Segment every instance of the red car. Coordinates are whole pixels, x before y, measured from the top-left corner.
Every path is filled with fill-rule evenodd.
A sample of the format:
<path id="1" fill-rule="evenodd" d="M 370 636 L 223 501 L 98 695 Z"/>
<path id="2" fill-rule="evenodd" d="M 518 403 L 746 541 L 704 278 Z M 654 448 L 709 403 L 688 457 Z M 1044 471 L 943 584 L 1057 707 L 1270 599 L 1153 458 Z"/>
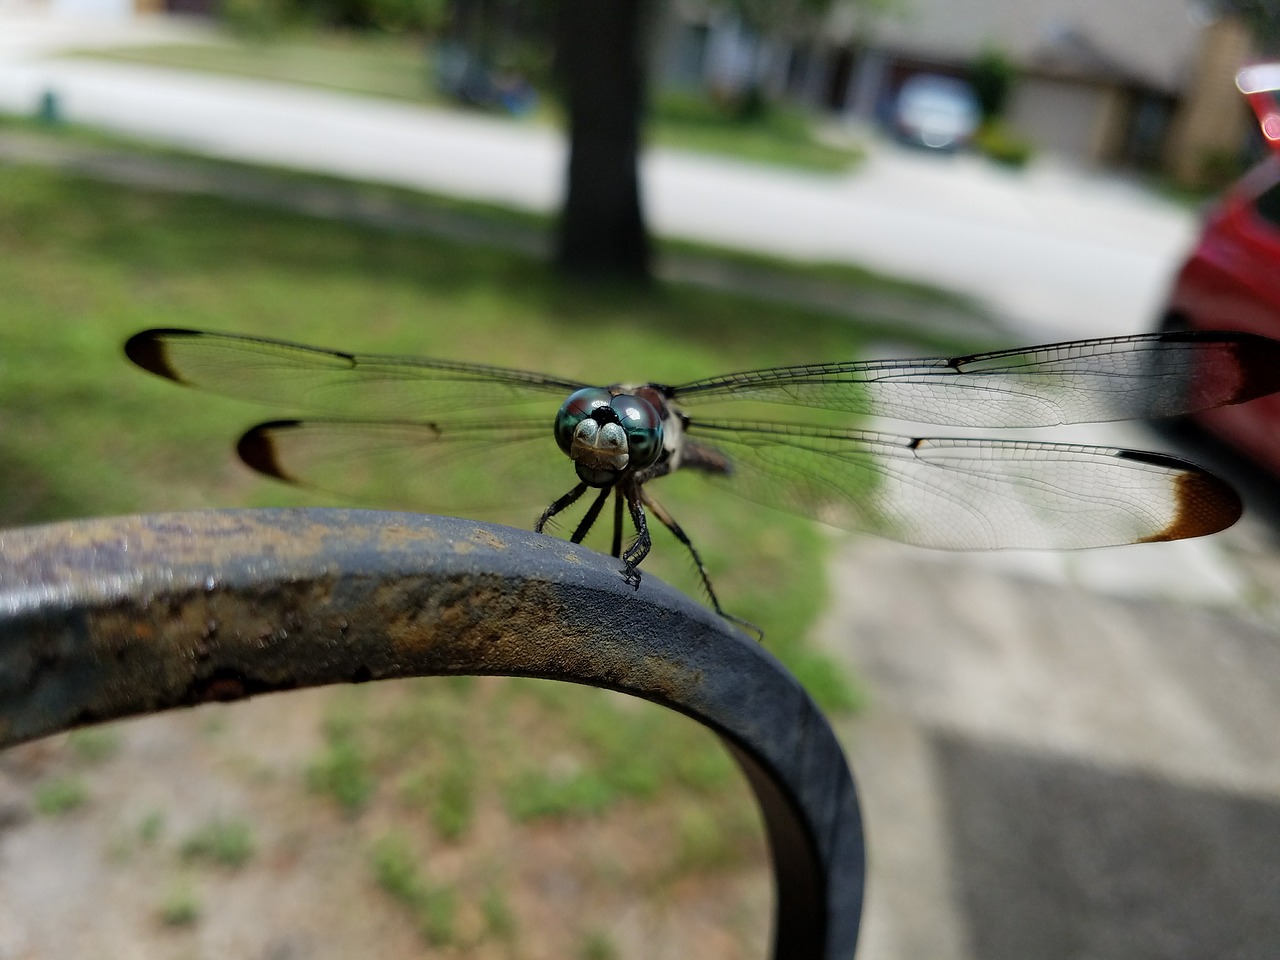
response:
<path id="1" fill-rule="evenodd" d="M 1236 81 L 1257 113 L 1267 142 L 1277 151 L 1231 187 L 1210 212 L 1198 244 L 1177 275 L 1162 322 L 1164 329 L 1237 329 L 1280 339 L 1280 107 L 1275 96 L 1280 88 L 1280 64 L 1268 64 L 1243 70 Z M 1280 477 L 1280 393 L 1247 403 L 1203 412 L 1194 417 L 1195 424 L 1269 472 Z"/>

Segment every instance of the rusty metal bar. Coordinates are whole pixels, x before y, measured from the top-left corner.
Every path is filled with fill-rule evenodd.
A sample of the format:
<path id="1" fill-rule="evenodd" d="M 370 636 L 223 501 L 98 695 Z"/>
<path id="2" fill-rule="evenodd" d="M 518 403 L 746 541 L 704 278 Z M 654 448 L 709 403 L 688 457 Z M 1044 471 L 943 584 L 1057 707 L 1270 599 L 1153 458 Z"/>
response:
<path id="1" fill-rule="evenodd" d="M 557 679 L 619 690 L 685 713 L 718 733 L 744 771 L 764 814 L 776 884 L 775 960 L 849 960 L 857 942 L 864 878 L 863 836 L 854 786 L 840 746 L 819 709 L 768 652 L 713 614 L 649 575 L 635 591 L 618 575 L 617 562 L 564 541 L 510 528 L 440 517 L 367 511 L 305 509 L 190 513 L 82 521 L 0 532 L 0 748 L 87 724 L 194 704 L 312 686 L 423 675 L 498 674 Z"/>

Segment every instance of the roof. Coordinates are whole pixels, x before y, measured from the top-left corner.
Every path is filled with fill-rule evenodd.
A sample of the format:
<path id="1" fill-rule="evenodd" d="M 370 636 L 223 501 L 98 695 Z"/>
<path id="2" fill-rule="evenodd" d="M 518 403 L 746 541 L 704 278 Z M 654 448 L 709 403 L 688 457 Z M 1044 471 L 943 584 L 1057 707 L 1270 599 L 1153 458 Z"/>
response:
<path id="1" fill-rule="evenodd" d="M 873 45 L 928 59 L 963 62 L 990 48 L 998 51 L 1022 67 L 1043 69 L 1052 72 L 1130 80 L 1171 94 L 1180 91 L 1191 78 L 1200 33 L 1211 20 L 1203 5 L 1189 0 L 903 0 L 902 14 L 883 16 L 873 22 L 869 34 Z M 849 5 L 837 9 L 830 24 L 833 39 L 853 40 L 859 15 Z"/>

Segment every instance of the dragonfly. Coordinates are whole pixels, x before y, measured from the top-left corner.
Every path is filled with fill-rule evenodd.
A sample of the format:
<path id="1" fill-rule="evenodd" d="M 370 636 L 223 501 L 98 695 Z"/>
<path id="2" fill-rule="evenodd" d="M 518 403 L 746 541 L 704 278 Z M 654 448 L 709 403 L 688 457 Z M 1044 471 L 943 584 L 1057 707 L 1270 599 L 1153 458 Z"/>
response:
<path id="1" fill-rule="evenodd" d="M 135 365 L 174 382 L 306 415 L 258 423 L 241 436 L 236 449 L 244 464 L 271 478 L 345 494 L 370 477 L 405 476 L 446 498 L 447 475 L 467 467 L 496 482 L 499 499 L 538 489 L 545 500 L 574 473 L 577 482 L 547 505 L 533 526 L 539 534 L 585 497 L 587 504 L 569 539 L 580 544 L 613 498 L 611 551 L 632 586 L 652 545 L 647 516 L 651 513 L 688 550 L 714 611 L 741 624 L 721 606 L 702 558 L 681 525 L 650 493 L 649 483 L 678 471 L 697 472 L 752 500 L 854 530 L 868 531 L 919 546 L 951 550 L 1070 549 L 1183 539 L 1219 532 L 1240 518 L 1242 503 L 1229 484 L 1188 461 L 1161 453 L 1064 442 L 891 434 L 859 426 L 869 417 L 964 428 L 1024 428 L 1178 416 L 1254 398 L 1280 389 L 1280 341 L 1236 332 L 1173 332 L 1071 341 L 943 358 L 830 362 L 739 372 L 672 386 L 649 382 L 601 386 L 523 370 L 413 356 L 345 352 L 257 336 L 173 328 L 143 330 L 126 341 L 125 354 Z M 814 411 L 808 418 L 760 419 L 755 411 L 770 405 Z M 635 535 L 624 545 L 625 516 Z"/>

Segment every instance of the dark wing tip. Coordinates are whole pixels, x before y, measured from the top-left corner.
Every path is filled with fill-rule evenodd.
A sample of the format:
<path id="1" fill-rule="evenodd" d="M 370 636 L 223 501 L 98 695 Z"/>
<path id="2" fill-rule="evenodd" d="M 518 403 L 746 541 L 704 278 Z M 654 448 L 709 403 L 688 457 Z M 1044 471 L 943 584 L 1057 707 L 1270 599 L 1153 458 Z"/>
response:
<path id="1" fill-rule="evenodd" d="M 152 373 L 180 383 L 185 382 L 168 360 L 168 342 L 174 339 L 199 336 L 199 331 L 177 328 L 155 328 L 142 331 L 130 337 L 124 345 L 124 352 L 127 358 L 140 367 Z"/>
<path id="2" fill-rule="evenodd" d="M 288 473 L 279 462 L 274 434 L 301 426 L 302 420 L 277 420 L 258 424 L 247 431 L 237 443 L 237 454 L 244 463 L 258 473 L 295 484 L 300 482 Z"/>
<path id="3" fill-rule="evenodd" d="M 1233 402 L 1242 402 L 1280 391 L 1280 341 L 1256 334 L 1240 333 L 1233 346 L 1233 352 L 1241 373 L 1241 380 Z"/>
<path id="4" fill-rule="evenodd" d="M 1194 538 L 1217 533 L 1233 525 L 1243 515 L 1243 504 L 1236 490 L 1225 481 L 1187 461 L 1174 457 L 1149 452 L 1125 451 L 1122 455 L 1126 458 L 1174 469 L 1174 511 L 1172 519 L 1163 529 L 1143 538 L 1138 542 L 1162 542 Z"/>
<path id="5" fill-rule="evenodd" d="M 1224 370 L 1214 361 L 1216 350 L 1205 350 L 1205 364 L 1196 372 L 1189 408 L 1196 410 L 1244 402 L 1280 391 L 1280 341 L 1262 335 L 1240 331 L 1198 330 L 1173 330 L 1162 333 L 1159 338 L 1166 342 L 1188 342 L 1220 348 L 1230 357 L 1230 370 Z"/>

